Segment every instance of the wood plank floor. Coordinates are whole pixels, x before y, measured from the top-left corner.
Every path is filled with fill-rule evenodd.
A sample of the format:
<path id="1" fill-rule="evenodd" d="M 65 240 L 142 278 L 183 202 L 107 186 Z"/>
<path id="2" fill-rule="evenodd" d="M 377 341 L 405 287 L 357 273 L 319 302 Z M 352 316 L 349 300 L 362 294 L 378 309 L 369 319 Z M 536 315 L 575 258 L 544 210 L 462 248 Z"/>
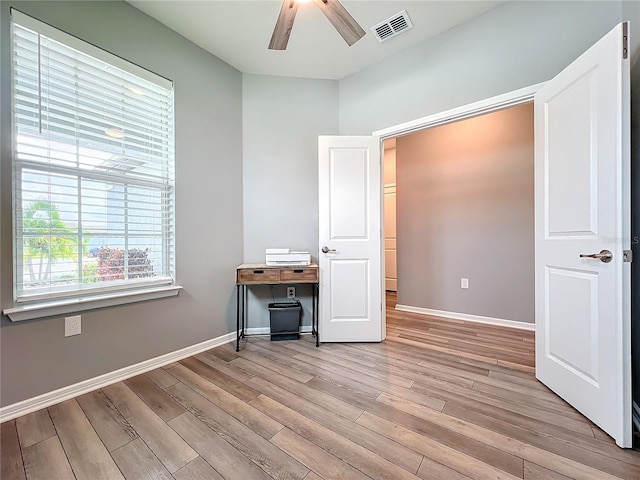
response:
<path id="1" fill-rule="evenodd" d="M 2 424 L 0 479 L 213 479 L 266 480 L 371 479 L 540 479 L 640 479 L 640 452 L 618 449 L 612 440 L 534 378 L 534 333 L 398 312 L 390 296 L 387 314 L 388 338 L 380 344 L 325 344 L 316 349 L 308 335 L 297 341 L 271 342 L 263 337 L 251 337 L 237 354 L 229 344 Z"/>

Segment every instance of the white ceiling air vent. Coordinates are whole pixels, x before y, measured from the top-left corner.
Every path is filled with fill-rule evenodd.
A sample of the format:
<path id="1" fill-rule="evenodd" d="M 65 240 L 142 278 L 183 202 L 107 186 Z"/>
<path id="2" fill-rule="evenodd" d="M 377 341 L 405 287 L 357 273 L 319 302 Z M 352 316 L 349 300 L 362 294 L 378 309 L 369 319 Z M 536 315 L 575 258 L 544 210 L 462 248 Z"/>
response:
<path id="1" fill-rule="evenodd" d="M 413 26 L 405 9 L 397 14 L 371 28 L 372 31 L 380 43 L 381 43 L 413 27 Z"/>

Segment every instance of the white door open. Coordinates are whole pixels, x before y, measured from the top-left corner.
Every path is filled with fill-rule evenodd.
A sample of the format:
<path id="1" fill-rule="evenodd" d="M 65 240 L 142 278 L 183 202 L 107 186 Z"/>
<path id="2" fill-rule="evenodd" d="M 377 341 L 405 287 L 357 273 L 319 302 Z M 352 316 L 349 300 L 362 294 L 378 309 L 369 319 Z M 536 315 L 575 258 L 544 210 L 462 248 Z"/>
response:
<path id="1" fill-rule="evenodd" d="M 614 438 L 619 446 L 631 447 L 630 273 L 630 264 L 625 262 L 625 250 L 630 249 L 629 61 L 623 53 L 623 41 L 627 27 L 622 23 L 535 94 L 535 115 L 536 329 L 536 377 Z"/>
<path id="2" fill-rule="evenodd" d="M 319 265 L 321 278 L 320 287 L 319 329 L 321 342 L 380 342 L 385 336 L 385 328 L 382 299 L 381 198 L 382 184 L 380 168 L 380 139 L 375 137 L 320 136 L 318 141 L 319 151 Z"/>

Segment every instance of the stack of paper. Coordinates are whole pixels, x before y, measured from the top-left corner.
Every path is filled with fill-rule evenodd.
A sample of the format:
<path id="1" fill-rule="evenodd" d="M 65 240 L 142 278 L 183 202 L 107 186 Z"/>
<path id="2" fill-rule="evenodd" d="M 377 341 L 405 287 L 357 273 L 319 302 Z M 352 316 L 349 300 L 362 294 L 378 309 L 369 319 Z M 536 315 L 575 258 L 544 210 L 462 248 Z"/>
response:
<path id="1" fill-rule="evenodd" d="M 291 251 L 287 248 L 271 248 L 266 250 L 266 265 L 271 266 L 308 266 L 311 262 L 311 258 L 309 252 L 301 251 Z"/>

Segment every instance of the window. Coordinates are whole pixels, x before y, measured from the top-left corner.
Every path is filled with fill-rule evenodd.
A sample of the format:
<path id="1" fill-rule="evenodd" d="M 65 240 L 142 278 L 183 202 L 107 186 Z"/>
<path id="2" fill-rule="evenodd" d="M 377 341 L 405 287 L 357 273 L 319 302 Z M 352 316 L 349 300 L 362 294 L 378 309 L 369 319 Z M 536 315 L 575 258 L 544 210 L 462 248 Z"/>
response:
<path id="1" fill-rule="evenodd" d="M 15 290 L 17 303 L 80 297 L 161 285 L 172 285 L 174 276 L 174 200 L 173 87 L 171 82 L 12 9 L 12 81 L 14 160 L 13 164 L 14 206 Z"/>

